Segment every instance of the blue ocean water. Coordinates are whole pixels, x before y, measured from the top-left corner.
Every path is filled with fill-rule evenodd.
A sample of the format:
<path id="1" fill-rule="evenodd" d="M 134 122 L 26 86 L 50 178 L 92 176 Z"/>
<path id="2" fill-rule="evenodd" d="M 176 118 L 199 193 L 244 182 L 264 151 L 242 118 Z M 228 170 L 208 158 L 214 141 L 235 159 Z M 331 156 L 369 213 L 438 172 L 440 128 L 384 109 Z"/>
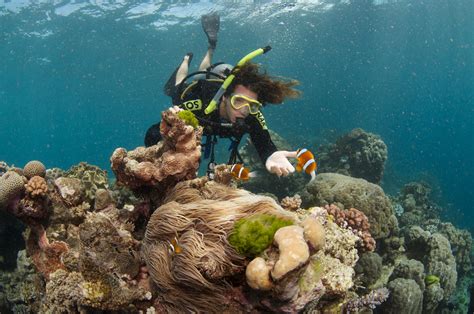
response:
<path id="1" fill-rule="evenodd" d="M 404 183 L 422 178 L 428 181 L 438 190 L 450 220 L 463 227 L 472 228 L 473 171 L 474 85 L 474 4 L 473 0 L 407 1 L 304 1 L 181 1 L 173 4 L 124 2 L 0 1 L 0 160 L 20 166 L 33 159 L 41 160 L 49 167 L 67 168 L 83 160 L 109 170 L 109 157 L 116 147 L 131 149 L 142 144 L 146 128 L 159 120 L 161 111 L 169 106 L 170 101 L 162 92 L 162 85 L 187 51 L 194 51 L 196 68 L 208 45 L 199 22 L 200 14 L 218 10 L 222 18 L 218 47 L 214 60 L 232 63 L 256 48 L 270 44 L 273 50 L 258 59 L 272 74 L 295 78 L 301 82 L 303 98 L 264 110 L 269 127 L 288 139 L 314 146 L 333 140 L 339 135 L 357 127 L 380 135 L 388 146 L 389 156 L 384 182 L 386 192 L 395 193 Z"/>

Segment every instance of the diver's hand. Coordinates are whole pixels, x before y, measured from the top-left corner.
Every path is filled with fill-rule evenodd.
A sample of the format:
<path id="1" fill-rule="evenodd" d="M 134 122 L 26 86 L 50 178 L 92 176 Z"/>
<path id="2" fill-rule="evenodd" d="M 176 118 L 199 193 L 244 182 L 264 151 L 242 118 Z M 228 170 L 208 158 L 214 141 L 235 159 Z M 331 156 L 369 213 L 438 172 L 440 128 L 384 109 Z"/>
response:
<path id="1" fill-rule="evenodd" d="M 297 151 L 292 152 L 286 151 L 277 151 L 270 155 L 267 159 L 265 165 L 267 169 L 270 173 L 276 174 L 278 176 L 286 176 L 290 173 L 294 173 L 295 169 L 292 165 L 287 158 L 296 158 Z"/>
<path id="2" fill-rule="evenodd" d="M 177 114 L 178 112 L 183 110 L 183 109 L 177 106 L 172 106 L 174 107 L 171 107 L 167 110 L 170 110 L 172 113 Z"/>

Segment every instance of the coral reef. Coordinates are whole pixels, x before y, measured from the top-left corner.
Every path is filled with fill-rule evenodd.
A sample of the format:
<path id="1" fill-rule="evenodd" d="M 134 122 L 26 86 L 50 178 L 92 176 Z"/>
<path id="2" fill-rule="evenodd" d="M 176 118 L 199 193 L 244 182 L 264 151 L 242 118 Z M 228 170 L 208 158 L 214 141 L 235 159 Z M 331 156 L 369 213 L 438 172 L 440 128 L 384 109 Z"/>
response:
<path id="1" fill-rule="evenodd" d="M 388 157 L 388 151 L 386 145 L 379 136 L 365 131 L 359 128 L 357 128 L 337 139 L 336 143 L 320 147 L 318 153 L 319 165 L 320 163 L 319 172 L 322 173 L 329 172 L 342 174 L 357 178 L 361 178 L 373 183 L 379 183 L 382 178 L 386 161 Z"/>
<path id="2" fill-rule="evenodd" d="M 160 126 L 160 130 L 163 138 L 158 144 L 147 148 L 143 147 L 139 147 L 132 151 L 128 152 L 123 148 L 119 148 L 115 150 L 111 158 L 111 167 L 117 177 L 117 181 L 133 189 L 146 186 L 153 187 L 164 195 L 166 191 L 180 181 L 195 178 L 199 165 L 199 160 L 201 156 L 201 147 L 200 143 L 202 134 L 202 127 L 196 130 L 192 127 L 185 124 L 185 122 L 172 112 L 168 110 L 162 113 L 162 121 Z"/>
<path id="3" fill-rule="evenodd" d="M 112 168 L 118 179 L 109 181 L 106 171 L 83 162 L 66 171 L 56 168 L 45 170 L 39 162 L 31 162 L 23 169 L 0 163 L 0 238 L 5 244 L 13 216 L 24 224 L 25 250 L 18 255 L 17 267 L 13 272 L 0 273 L 0 312 L 11 310 L 21 313 L 87 313 L 104 312 L 147 313 L 203 312 L 246 313 L 274 312 L 283 313 L 442 313 L 467 311 L 472 284 L 472 234 L 439 220 L 441 208 L 431 200 L 430 188 L 427 184 L 413 182 L 406 185 L 398 196 L 389 199 L 380 187 L 364 180 L 333 173 L 322 173 L 308 185 L 308 177 L 296 175 L 275 180 L 274 176 L 252 178 L 245 187 L 267 195 L 256 195 L 239 187 L 243 185 L 232 178 L 227 165 L 216 165 L 214 182 L 205 177 L 195 178 L 199 163 L 202 128 L 193 124 L 192 118 L 166 111 L 161 126 L 163 140 L 149 148 L 140 147 L 128 152 L 118 148 L 111 157 Z M 328 169 L 377 182 L 382 176 L 387 149 L 379 137 L 355 129 L 329 148 L 323 149 L 322 161 L 331 156 L 338 159 L 327 163 Z M 244 158 L 262 173 L 266 173 L 256 154 L 248 144 L 243 152 Z M 276 136 L 279 149 L 292 149 Z"/>
<path id="4" fill-rule="evenodd" d="M 356 208 L 361 211 L 368 217 L 370 225 L 370 233 L 374 239 L 378 239 L 387 237 L 392 233 L 398 231 L 398 224 L 390 202 L 380 187 L 365 180 L 332 173 L 324 173 L 317 176 L 316 179 L 309 183 L 301 193 L 304 207 L 317 206 L 321 206 L 333 204 L 342 209 L 349 208 Z"/>

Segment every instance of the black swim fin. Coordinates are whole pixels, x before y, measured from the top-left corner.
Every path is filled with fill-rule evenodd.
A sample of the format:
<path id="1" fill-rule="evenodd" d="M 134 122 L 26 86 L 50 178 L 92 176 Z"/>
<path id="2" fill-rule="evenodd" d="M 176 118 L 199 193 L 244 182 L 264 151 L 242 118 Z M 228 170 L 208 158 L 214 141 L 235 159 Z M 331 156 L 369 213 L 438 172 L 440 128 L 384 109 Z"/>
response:
<path id="1" fill-rule="evenodd" d="M 201 18 L 201 22 L 203 29 L 206 34 L 207 35 L 209 44 L 212 49 L 216 49 L 217 39 L 217 35 L 219 30 L 220 24 L 220 17 L 218 13 L 214 12 L 215 13 L 210 13 L 202 16 Z"/>

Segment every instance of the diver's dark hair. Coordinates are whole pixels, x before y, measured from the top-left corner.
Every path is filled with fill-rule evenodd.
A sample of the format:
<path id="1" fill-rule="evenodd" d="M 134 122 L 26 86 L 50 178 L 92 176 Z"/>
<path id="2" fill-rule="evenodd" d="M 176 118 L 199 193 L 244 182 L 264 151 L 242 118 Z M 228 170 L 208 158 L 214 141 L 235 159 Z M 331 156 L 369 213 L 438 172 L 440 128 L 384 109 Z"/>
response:
<path id="1" fill-rule="evenodd" d="M 301 91 L 292 88 L 300 83 L 296 80 L 279 77 L 273 77 L 267 74 L 259 65 L 251 63 L 247 63 L 237 69 L 235 77 L 228 89 L 227 88 L 226 96 L 230 95 L 237 85 L 242 85 L 248 88 L 258 94 L 258 100 L 264 104 L 270 103 L 273 104 L 280 104 L 287 98 L 296 98 L 301 95 Z"/>

